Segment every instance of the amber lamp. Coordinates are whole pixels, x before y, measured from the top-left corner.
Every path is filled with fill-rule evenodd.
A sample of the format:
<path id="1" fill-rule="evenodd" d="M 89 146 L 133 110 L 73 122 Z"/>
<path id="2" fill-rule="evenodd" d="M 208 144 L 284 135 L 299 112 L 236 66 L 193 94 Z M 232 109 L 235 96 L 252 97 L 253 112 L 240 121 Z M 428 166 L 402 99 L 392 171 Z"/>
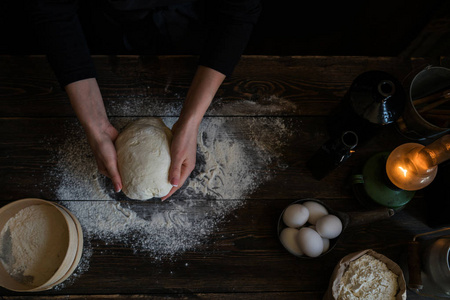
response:
<path id="1" fill-rule="evenodd" d="M 390 181 L 399 188 L 408 191 L 414 191 L 419 190 L 429 185 L 435 177 L 438 169 L 438 164 L 450 159 L 450 135 L 445 135 L 427 146 L 416 143 L 406 143 L 394 149 L 388 157 L 386 164 L 386 172 Z"/>
<path id="2" fill-rule="evenodd" d="M 439 164 L 450 159 L 450 135 L 444 135 L 429 145 L 425 146 L 417 143 L 409 143 L 403 144 L 393 150 L 391 153 L 385 152 L 378 153 L 373 156 L 364 164 L 361 174 L 356 174 L 352 176 L 353 187 L 357 198 L 361 200 L 365 203 L 373 203 L 395 209 L 400 209 L 412 199 L 416 191 L 428 186 L 435 178 Z"/>

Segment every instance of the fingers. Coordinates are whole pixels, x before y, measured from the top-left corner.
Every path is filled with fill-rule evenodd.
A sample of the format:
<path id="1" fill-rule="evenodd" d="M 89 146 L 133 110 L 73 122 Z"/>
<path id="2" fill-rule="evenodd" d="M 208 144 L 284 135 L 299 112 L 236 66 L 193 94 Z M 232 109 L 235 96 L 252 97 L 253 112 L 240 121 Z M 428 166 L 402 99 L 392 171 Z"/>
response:
<path id="1" fill-rule="evenodd" d="M 118 170 L 117 161 L 115 160 L 108 160 L 110 161 L 106 162 L 107 175 L 111 180 L 113 184 L 115 192 L 120 192 L 122 188 L 122 184 L 120 175 Z"/>
<path id="2" fill-rule="evenodd" d="M 122 189 L 122 183 L 120 175 L 118 171 L 117 165 L 113 165 L 115 164 L 110 162 L 109 167 L 105 168 L 99 166 L 98 164 L 98 171 L 103 175 L 111 179 L 112 182 L 114 187 L 114 191 L 119 193 Z"/>
<path id="3" fill-rule="evenodd" d="M 181 170 L 184 158 L 181 158 L 185 156 L 178 153 L 176 153 L 171 155 L 172 157 L 171 164 L 169 170 L 169 181 L 170 183 L 173 187 L 172 188 L 167 195 L 161 198 L 162 202 L 163 201 L 170 197 L 177 190 L 180 185 Z M 175 152 L 174 150 L 172 153 Z"/>
<path id="4" fill-rule="evenodd" d="M 117 193 L 121 191 L 122 189 L 122 184 L 121 180 L 120 175 L 116 175 L 116 176 L 111 177 L 112 183 L 113 181 L 114 191 Z"/>
<path id="5" fill-rule="evenodd" d="M 101 167 L 99 163 L 98 165 L 98 169 L 99 173 L 109 178 L 110 178 L 110 176 L 107 170 L 106 169 Z"/>
<path id="6" fill-rule="evenodd" d="M 170 180 L 169 181 L 172 185 L 174 187 L 178 187 L 180 183 L 181 165 L 182 164 L 175 161 L 174 162 L 173 161 L 169 170 L 169 176 Z"/>
<path id="7" fill-rule="evenodd" d="M 109 122 L 106 127 L 99 130 L 98 129 L 89 131 L 87 131 L 88 140 L 97 162 L 98 169 L 100 173 L 110 178 L 113 184 L 115 192 L 120 192 L 122 188 L 122 184 L 121 177 L 118 170 L 117 160 L 117 156 L 114 144 L 114 142 L 118 135 L 118 132 Z"/>
<path id="8" fill-rule="evenodd" d="M 167 195 L 161 198 L 162 201 L 164 201 L 172 195 L 178 190 L 178 187 L 172 187 L 172 188 Z"/>
<path id="9" fill-rule="evenodd" d="M 173 186 L 172 188 L 167 195 L 161 198 L 162 201 L 164 201 L 176 192 L 183 185 L 194 168 L 195 166 L 195 161 L 194 163 L 190 163 L 182 164 L 181 167 L 175 166 L 171 167 L 170 171 L 169 172 L 169 178 L 173 178 L 169 181 Z M 176 185 L 173 183 L 177 183 Z"/>
<path id="10" fill-rule="evenodd" d="M 103 160 L 98 158 L 97 160 L 97 164 L 99 173 L 100 173 L 109 178 L 110 178 L 113 184 L 115 193 L 116 192 L 120 192 L 122 189 L 122 183 L 120 174 L 118 170 L 117 159 L 114 159 L 116 158 L 110 156 L 106 156 Z"/>
<path id="11" fill-rule="evenodd" d="M 168 194 L 162 198 L 163 201 L 170 197 L 174 193 L 183 185 L 187 178 L 194 168 L 196 159 L 198 127 L 196 124 L 194 128 L 190 126 L 183 126 L 182 123 L 176 122 L 172 129 L 173 137 L 171 145 L 171 164 L 169 170 L 169 175 L 168 179 L 173 187 Z"/>
<path id="12" fill-rule="evenodd" d="M 168 198 L 179 189 L 177 188 L 183 184 L 180 185 L 181 169 L 182 161 L 180 161 L 175 158 L 172 160 L 171 165 L 169 171 L 169 181 L 171 185 L 172 183 L 172 188 L 167 195 L 161 198 L 162 202 Z"/>

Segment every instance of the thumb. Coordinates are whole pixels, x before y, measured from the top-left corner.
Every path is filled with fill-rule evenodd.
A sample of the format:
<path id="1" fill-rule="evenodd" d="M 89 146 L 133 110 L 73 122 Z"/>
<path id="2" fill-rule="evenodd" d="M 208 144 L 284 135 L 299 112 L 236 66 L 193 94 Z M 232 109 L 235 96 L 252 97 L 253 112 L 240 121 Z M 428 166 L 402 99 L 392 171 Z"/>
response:
<path id="1" fill-rule="evenodd" d="M 172 186 L 176 187 L 178 186 L 180 182 L 181 170 L 181 162 L 176 161 L 178 160 L 173 160 L 169 169 L 169 181 Z"/>
<path id="2" fill-rule="evenodd" d="M 115 176 L 110 179 L 112 180 L 115 192 L 119 193 L 122 189 L 122 184 L 121 179 L 119 175 Z"/>
<path id="3" fill-rule="evenodd" d="M 164 201 L 172 195 L 177 190 L 180 183 L 181 170 L 181 166 L 180 166 L 172 161 L 171 165 L 169 169 L 169 181 L 170 183 L 173 187 L 172 188 L 167 195 L 161 198 L 162 201 Z"/>
<path id="4" fill-rule="evenodd" d="M 107 170 L 109 174 L 114 187 L 115 192 L 120 192 L 122 189 L 122 183 L 120 174 L 118 170 L 117 163 L 110 163 L 110 164 L 106 166 Z"/>

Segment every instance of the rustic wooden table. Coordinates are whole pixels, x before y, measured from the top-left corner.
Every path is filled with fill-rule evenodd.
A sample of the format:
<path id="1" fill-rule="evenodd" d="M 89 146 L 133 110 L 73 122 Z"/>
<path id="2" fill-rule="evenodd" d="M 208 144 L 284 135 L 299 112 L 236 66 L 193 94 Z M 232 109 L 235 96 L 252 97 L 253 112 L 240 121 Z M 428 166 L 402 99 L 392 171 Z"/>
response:
<path id="1" fill-rule="evenodd" d="M 284 57 L 244 56 L 233 74 L 223 84 L 204 119 L 196 169 L 184 187 L 167 201 L 130 201 L 123 196 L 110 193 L 109 182 L 84 165 L 94 161 L 65 94 L 58 84 L 45 58 L 38 56 L 2 56 L 0 62 L 0 206 L 21 198 L 38 198 L 61 202 L 78 215 L 85 230 L 85 249 L 80 267 L 67 281 L 51 290 L 30 295 L 12 292 L 0 287 L 1 299 L 66 299 L 99 298 L 104 299 L 155 298 L 248 299 L 321 299 L 327 287 L 333 268 L 342 257 L 353 252 L 370 248 L 400 263 L 405 253 L 405 247 L 415 234 L 431 230 L 425 223 L 425 205 L 419 194 L 402 210 L 389 219 L 362 226 L 346 228 L 333 251 L 323 257 L 315 259 L 300 259 L 288 253 L 278 241 L 277 224 L 280 213 L 289 204 L 297 199 L 314 198 L 321 200 L 334 209 L 345 212 L 365 209 L 354 196 L 349 181 L 350 174 L 370 156 L 380 151 L 389 151 L 406 140 L 391 125 L 384 128 L 340 167 L 321 180 L 314 179 L 305 163 L 329 137 L 326 128 L 327 117 L 336 109 L 356 76 L 368 70 L 382 70 L 402 79 L 426 66 L 423 59 L 404 60 L 396 58 L 342 57 Z M 170 123 L 176 120 L 195 68 L 197 58 L 188 56 L 149 57 L 127 56 L 101 56 L 94 58 L 107 112 L 113 123 L 119 128 L 134 118 L 157 116 Z M 96 214 L 95 206 L 103 201 L 135 213 L 145 226 L 167 208 L 174 214 L 162 220 L 167 230 L 158 235 L 156 231 L 139 231 L 131 237 L 105 221 L 101 232 L 82 209 L 91 207 Z M 91 185 L 99 184 L 103 195 L 90 194 Z M 211 172 L 211 155 L 220 167 L 218 173 Z M 420 299 L 413 293 L 408 291 L 408 299 Z M 173 246 L 166 240 L 174 238 Z M 115 229 L 121 232 L 114 238 Z"/>

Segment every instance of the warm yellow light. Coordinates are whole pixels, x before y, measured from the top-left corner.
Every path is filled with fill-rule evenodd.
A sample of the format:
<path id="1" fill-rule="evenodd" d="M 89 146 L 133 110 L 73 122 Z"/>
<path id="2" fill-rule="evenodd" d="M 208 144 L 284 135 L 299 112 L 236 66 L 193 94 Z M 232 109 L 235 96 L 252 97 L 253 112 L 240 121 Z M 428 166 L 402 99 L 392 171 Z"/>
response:
<path id="1" fill-rule="evenodd" d="M 425 187 L 431 183 L 435 177 L 437 172 L 437 165 L 442 162 L 450 158 L 450 135 L 445 135 L 426 147 L 417 143 L 407 143 L 400 146 L 393 150 L 387 159 L 386 168 L 387 175 L 392 183 L 403 190 L 415 191 Z"/>
<path id="2" fill-rule="evenodd" d="M 408 176 L 407 175 L 408 170 L 407 172 L 407 170 L 400 166 L 398 167 L 403 173 L 404 177 Z"/>

